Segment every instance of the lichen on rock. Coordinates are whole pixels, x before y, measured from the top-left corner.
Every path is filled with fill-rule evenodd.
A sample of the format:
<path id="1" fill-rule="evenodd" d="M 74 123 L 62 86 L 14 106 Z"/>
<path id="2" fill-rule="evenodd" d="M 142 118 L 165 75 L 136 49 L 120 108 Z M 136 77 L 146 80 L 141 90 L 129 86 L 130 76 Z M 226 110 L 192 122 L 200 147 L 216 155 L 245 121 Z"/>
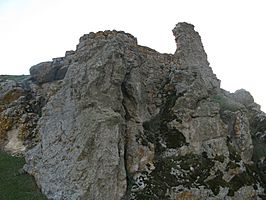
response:
<path id="1" fill-rule="evenodd" d="M 6 142 L 15 141 L 8 138 L 8 131 L 13 131 L 11 135 L 16 133 L 18 139 L 23 142 L 26 161 L 25 170 L 34 177 L 42 192 L 50 199 L 59 200 L 64 199 L 109 200 L 156 200 L 167 199 L 171 200 L 192 199 L 265 199 L 266 175 L 266 115 L 260 109 L 249 92 L 242 89 L 234 93 L 230 93 L 220 88 L 220 82 L 210 67 L 200 36 L 194 29 L 193 25 L 179 22 L 173 30 L 177 48 L 175 54 L 162 54 L 152 49 L 138 45 L 137 39 L 130 34 L 120 31 L 103 31 L 87 34 L 81 37 L 75 51 L 68 51 L 64 57 L 35 65 L 30 69 L 31 75 L 27 80 L 21 81 L 1 82 L 0 103 L 0 135 Z"/>

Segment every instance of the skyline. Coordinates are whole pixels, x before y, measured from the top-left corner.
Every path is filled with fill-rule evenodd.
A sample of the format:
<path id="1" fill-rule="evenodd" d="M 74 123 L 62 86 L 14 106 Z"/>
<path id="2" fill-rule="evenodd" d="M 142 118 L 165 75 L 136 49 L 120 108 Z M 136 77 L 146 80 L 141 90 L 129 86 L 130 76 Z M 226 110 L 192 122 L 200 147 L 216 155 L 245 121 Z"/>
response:
<path id="1" fill-rule="evenodd" d="M 265 70 L 264 49 L 266 45 L 266 28 L 264 22 L 266 18 L 264 10 L 265 4 L 262 0 L 244 1 L 237 0 L 233 2 L 228 0 L 219 3 L 208 0 L 200 2 L 195 0 L 177 1 L 170 0 L 166 1 L 142 1 L 138 0 L 133 3 L 129 1 L 116 0 L 111 2 L 103 0 L 92 2 L 81 0 L 45 0 L 12 0 L 6 1 L 0 0 L 0 21 L 1 25 L 0 40 L 0 47 L 1 61 L 0 74 L 28 74 L 30 67 L 41 62 L 48 61 L 56 57 L 63 57 L 66 51 L 75 49 L 79 39 L 82 35 L 87 33 L 113 29 L 125 31 L 137 37 L 139 45 L 147 46 L 163 53 L 175 53 L 175 42 L 171 31 L 178 22 L 184 22 L 192 23 L 201 36 L 210 64 L 214 72 L 221 81 L 221 87 L 231 92 L 243 88 L 251 92 L 256 102 L 262 106 L 262 111 L 266 109 L 264 86 L 266 82 L 264 75 Z"/>

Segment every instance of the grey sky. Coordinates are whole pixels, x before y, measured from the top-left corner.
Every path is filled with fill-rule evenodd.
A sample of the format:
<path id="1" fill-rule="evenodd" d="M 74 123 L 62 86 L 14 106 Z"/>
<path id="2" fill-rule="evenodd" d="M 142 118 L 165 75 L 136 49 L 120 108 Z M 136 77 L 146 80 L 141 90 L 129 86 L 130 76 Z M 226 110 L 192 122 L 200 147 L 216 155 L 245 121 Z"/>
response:
<path id="1" fill-rule="evenodd" d="M 194 24 L 196 29 L 200 34 L 213 70 L 222 81 L 222 87 L 232 92 L 237 89 L 244 88 L 250 91 L 258 103 L 262 105 L 264 110 L 266 109 L 266 93 L 263 87 L 266 85 L 265 70 L 266 23 L 265 0 L 225 0 L 221 1 L 215 0 L 137 0 L 133 1 L 125 0 L 45 0 L 0 0 L 0 53 L 1 57 L 0 74 L 27 74 L 31 66 L 40 62 L 50 60 L 54 57 L 64 56 L 66 50 L 75 50 L 79 37 L 86 33 L 110 29 L 123 30 L 132 34 L 137 38 L 140 45 L 148 46 L 162 53 L 173 53 L 175 49 L 175 43 L 171 31 L 176 23 L 184 21 Z"/>

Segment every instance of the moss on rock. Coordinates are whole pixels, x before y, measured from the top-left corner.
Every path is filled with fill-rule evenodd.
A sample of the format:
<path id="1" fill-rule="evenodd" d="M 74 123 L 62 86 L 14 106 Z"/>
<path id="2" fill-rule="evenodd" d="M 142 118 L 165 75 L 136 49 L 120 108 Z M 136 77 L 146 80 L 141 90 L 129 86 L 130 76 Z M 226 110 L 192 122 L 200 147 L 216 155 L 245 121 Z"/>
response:
<path id="1" fill-rule="evenodd" d="M 16 100 L 21 96 L 24 95 L 24 91 L 20 89 L 15 89 L 8 91 L 3 97 L 0 101 L 0 104 L 5 105 L 7 105 Z"/>
<path id="2" fill-rule="evenodd" d="M 211 100 L 214 102 L 219 104 L 220 106 L 220 108 L 222 112 L 226 110 L 228 110 L 234 112 L 239 110 L 246 109 L 244 108 L 246 107 L 241 104 L 236 102 L 228 97 L 224 96 L 226 95 L 219 94 L 217 95 L 212 96 Z"/>
<path id="3" fill-rule="evenodd" d="M 1 142 L 7 137 L 7 133 L 13 126 L 13 120 L 12 118 L 4 117 L 0 117 L 0 142 Z"/>

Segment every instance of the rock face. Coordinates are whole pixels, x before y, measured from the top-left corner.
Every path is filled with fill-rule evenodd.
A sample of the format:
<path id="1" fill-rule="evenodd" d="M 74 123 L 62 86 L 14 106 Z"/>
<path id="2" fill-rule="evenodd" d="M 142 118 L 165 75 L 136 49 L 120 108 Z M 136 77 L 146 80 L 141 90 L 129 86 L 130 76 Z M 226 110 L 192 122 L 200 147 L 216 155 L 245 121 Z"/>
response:
<path id="1" fill-rule="evenodd" d="M 46 62 L 40 63 L 32 67 L 31 67 L 30 71 L 31 77 L 33 81 L 38 83 L 39 84 L 50 82 L 63 79 L 68 68 L 68 63 L 67 65 L 68 59 L 68 57 L 67 54 L 65 58 L 57 58 L 52 60 L 54 61 L 50 62 Z"/>
<path id="2" fill-rule="evenodd" d="M 91 33 L 80 38 L 76 51 L 67 52 L 65 57 L 31 67 L 31 78 L 21 83 L 21 88 L 14 93 L 26 92 L 31 95 L 30 102 L 38 102 L 38 108 L 30 112 L 26 111 L 19 115 L 23 120 L 9 123 L 8 110 L 20 110 L 16 98 L 4 103 L 3 99 L 12 87 L 7 85 L 1 89 L 0 95 L 3 106 L 2 110 L 0 123 L 7 124 L 1 129 L 6 147 L 20 133 L 18 128 L 32 120 L 32 128 L 26 128 L 31 137 L 17 139 L 23 144 L 27 163 L 24 169 L 35 177 L 37 184 L 49 199 L 60 200 L 65 199 L 74 200 L 78 199 L 85 200 L 124 200 L 167 199 L 171 200 L 192 199 L 265 199 L 266 179 L 266 116 L 260 109 L 249 92 L 242 89 L 232 94 L 221 89 L 220 82 L 210 68 L 200 37 L 191 24 L 178 23 L 173 31 L 177 46 L 175 54 L 161 54 L 151 49 L 138 45 L 136 38 L 124 32 L 110 31 Z M 33 103 L 28 103 L 33 107 Z"/>
<path id="3" fill-rule="evenodd" d="M 13 154 L 20 154 L 25 151 L 27 146 L 29 147 L 35 145 L 33 144 L 39 142 L 39 136 L 35 130 L 38 121 L 40 117 L 42 112 L 41 110 L 45 103 L 45 99 L 40 95 L 39 95 L 32 90 L 29 90 L 27 77 L 22 76 L 18 77 L 13 76 L 9 76 L 4 79 L 0 81 L 0 143 L 0 147 L 4 150 Z"/>

